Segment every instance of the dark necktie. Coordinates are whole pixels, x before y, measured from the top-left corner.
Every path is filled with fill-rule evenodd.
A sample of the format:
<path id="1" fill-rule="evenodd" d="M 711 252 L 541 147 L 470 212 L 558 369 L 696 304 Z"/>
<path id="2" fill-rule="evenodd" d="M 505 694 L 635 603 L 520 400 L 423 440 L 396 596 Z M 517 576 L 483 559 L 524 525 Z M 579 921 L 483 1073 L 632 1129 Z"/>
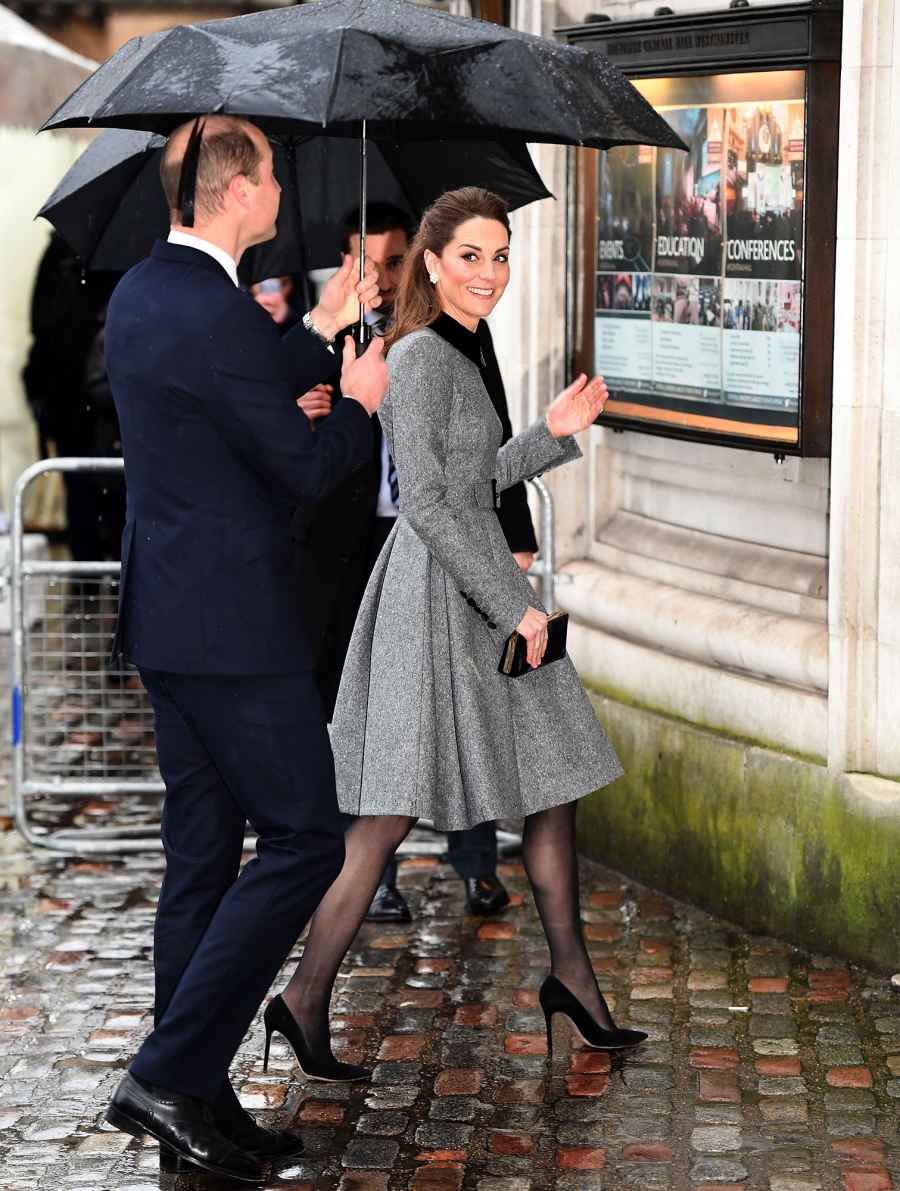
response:
<path id="1" fill-rule="evenodd" d="M 395 506 L 399 506 L 399 482 L 395 465 L 389 450 L 388 452 L 388 471 L 387 476 L 390 495 L 392 501 Z M 380 337 L 386 333 L 388 328 L 388 320 L 385 315 L 371 321 L 368 325 L 372 333 Z"/>
<path id="2" fill-rule="evenodd" d="M 399 502 L 399 482 L 395 465 L 390 452 L 388 452 L 388 483 L 392 502 L 397 506 Z"/>

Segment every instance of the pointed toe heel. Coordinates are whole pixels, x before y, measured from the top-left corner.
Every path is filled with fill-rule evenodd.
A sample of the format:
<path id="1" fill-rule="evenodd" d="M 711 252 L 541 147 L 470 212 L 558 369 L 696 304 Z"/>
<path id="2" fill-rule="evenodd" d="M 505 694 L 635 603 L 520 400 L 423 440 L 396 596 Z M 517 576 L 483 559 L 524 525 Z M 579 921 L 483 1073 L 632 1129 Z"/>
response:
<path id="1" fill-rule="evenodd" d="M 301 1072 L 309 1079 L 325 1082 L 350 1082 L 365 1081 L 371 1079 L 371 1070 L 358 1065 L 340 1062 L 334 1058 L 329 1049 L 327 1054 L 315 1055 L 306 1042 L 301 1027 L 291 1013 L 281 996 L 277 995 L 269 1002 L 264 1013 L 264 1023 L 266 1034 L 263 1067 L 264 1074 L 268 1069 L 272 1033 L 279 1032 L 293 1048 Z"/>
<path id="2" fill-rule="evenodd" d="M 617 1050 L 636 1045 L 646 1040 L 647 1034 L 641 1031 L 616 1027 L 606 1028 L 600 1025 L 561 981 L 552 975 L 547 977 L 540 990 L 539 1001 L 544 1014 L 547 1036 L 547 1046 L 548 1060 L 552 1060 L 553 1050 L 553 1019 L 556 1014 L 566 1017 L 586 1045 L 594 1049 Z"/>
<path id="3" fill-rule="evenodd" d="M 264 1019 L 266 1033 L 263 1064 L 263 1074 L 268 1073 L 269 1060 L 272 1035 L 274 1028 L 270 1023 L 267 1013 Z"/>

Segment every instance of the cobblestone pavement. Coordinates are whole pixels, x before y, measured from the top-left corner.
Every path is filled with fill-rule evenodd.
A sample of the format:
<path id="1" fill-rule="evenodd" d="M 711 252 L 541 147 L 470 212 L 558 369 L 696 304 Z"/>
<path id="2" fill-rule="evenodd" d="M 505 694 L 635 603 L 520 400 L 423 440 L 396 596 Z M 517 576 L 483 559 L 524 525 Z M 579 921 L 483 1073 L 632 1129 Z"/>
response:
<path id="1" fill-rule="evenodd" d="M 561 1044 L 550 1067 L 536 995 L 547 965 L 543 940 L 520 864 L 502 866 L 515 903 L 503 918 L 485 922 L 464 915 L 462 884 L 435 857 L 405 861 L 400 879 L 414 909 L 415 923 L 401 930 L 366 925 L 348 961 L 332 1007 L 340 1054 L 375 1066 L 371 1086 L 305 1084 L 282 1043 L 267 1076 L 261 1070 L 263 1036 L 258 1019 L 236 1058 L 233 1074 L 243 1102 L 270 1123 L 296 1121 L 305 1131 L 307 1155 L 273 1174 L 269 1186 L 304 1191 L 513 1191 L 671 1188 L 710 1191 L 875 1191 L 900 1186 L 900 1003 L 885 980 L 825 956 L 811 956 L 775 940 L 752 937 L 590 864 L 584 870 L 584 918 L 595 966 L 620 1022 L 646 1028 L 650 1041 L 624 1059 Z M 32 858 L 6 823 L 1 838 L 0 948 L 4 970 L 0 1014 L 0 1189 L 217 1191 L 227 1185 L 213 1178 L 159 1178 L 157 1148 L 103 1127 L 104 1105 L 149 1021 L 152 986 L 151 927 L 162 859 L 152 854 L 105 862 Z M 82 807 L 82 818 L 109 816 L 109 806 Z"/>
<path id="2" fill-rule="evenodd" d="M 647 1029 L 649 1042 L 623 1058 L 576 1048 L 558 1031 L 552 1067 L 535 998 L 548 960 L 520 864 L 502 866 L 515 903 L 503 918 L 485 922 L 464 915 L 462 884 L 434 857 L 404 861 L 400 879 L 416 916 L 409 928 L 365 927 L 345 966 L 333 1007 L 338 1053 L 375 1066 L 371 1086 L 304 1084 L 286 1046 L 275 1042 L 268 1076 L 261 1073 L 262 1031 L 257 1019 L 232 1070 L 243 1102 L 269 1124 L 295 1122 L 305 1130 L 306 1157 L 274 1171 L 268 1186 L 293 1191 L 583 1191 L 667 1188 L 682 1191 L 879 1191 L 900 1186 L 900 999 L 885 980 L 826 956 L 811 956 L 778 941 L 753 937 L 591 864 L 584 864 L 583 914 L 595 967 L 619 1022 Z M 103 1126 L 104 1105 L 150 1021 L 152 920 L 162 861 L 157 853 L 99 862 L 33 856 L 0 813 L 0 1191 L 151 1191 L 216 1191 L 237 1186 L 211 1178 L 159 1177 L 157 1150 Z M 47 797 L 32 808 L 37 826 L 139 823 L 156 814 L 152 803 L 132 797 L 65 803 Z M 95 706 L 96 692 L 84 681 L 87 702 L 65 731 L 82 731 L 122 721 Z M 8 706 L 0 703 L 0 809 L 8 802 Z M 65 739 L 90 761 L 92 743 Z M 0 635 L 0 666 L 9 645 Z"/>

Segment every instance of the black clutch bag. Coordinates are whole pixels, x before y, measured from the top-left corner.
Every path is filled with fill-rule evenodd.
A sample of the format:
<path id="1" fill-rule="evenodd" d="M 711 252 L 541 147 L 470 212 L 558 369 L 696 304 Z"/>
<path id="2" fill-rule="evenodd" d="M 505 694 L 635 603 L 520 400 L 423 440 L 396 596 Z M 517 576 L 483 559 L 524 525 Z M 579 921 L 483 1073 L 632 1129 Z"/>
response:
<path id="1" fill-rule="evenodd" d="M 527 641 L 515 630 L 507 640 L 502 653 L 498 672 L 508 677 L 515 678 L 530 672 L 534 669 L 527 663 Z M 548 642 L 539 669 L 562 659 L 566 653 L 567 630 L 569 617 L 567 613 L 557 612 L 549 616 L 547 625 Z"/>

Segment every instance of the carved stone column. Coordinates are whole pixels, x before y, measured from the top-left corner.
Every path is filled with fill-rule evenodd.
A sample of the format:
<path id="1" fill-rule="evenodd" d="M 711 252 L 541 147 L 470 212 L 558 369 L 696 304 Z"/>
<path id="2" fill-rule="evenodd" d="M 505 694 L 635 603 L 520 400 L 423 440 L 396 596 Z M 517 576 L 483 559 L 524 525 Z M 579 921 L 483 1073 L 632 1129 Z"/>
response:
<path id="1" fill-rule="evenodd" d="M 841 100 L 834 407 L 830 541 L 830 599 L 829 766 L 836 771 L 861 771 L 900 776 L 900 417 L 900 301 L 896 278 L 900 258 L 898 185 L 900 169 L 900 4 L 895 0 L 858 0 L 845 6 Z"/>

